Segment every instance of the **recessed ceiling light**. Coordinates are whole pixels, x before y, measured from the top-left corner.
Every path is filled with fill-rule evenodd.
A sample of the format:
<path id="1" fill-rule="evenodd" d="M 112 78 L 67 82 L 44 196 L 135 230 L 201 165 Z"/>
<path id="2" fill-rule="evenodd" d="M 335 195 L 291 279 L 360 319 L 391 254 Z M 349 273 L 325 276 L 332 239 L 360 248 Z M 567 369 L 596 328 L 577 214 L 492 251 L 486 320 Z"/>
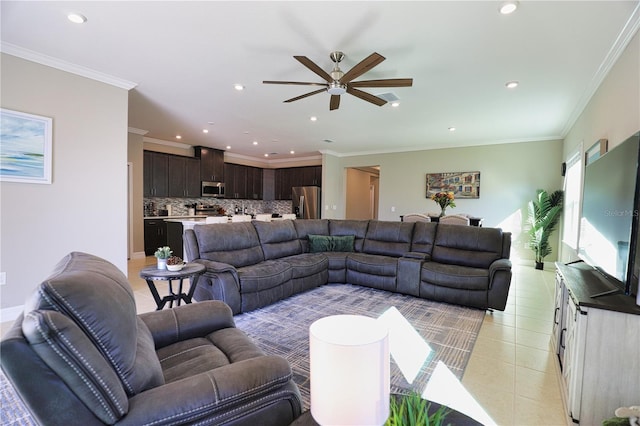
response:
<path id="1" fill-rule="evenodd" d="M 456 130 L 456 128 L 454 127 L 450 127 L 447 129 L 451 132 L 457 131 Z"/>
<path id="2" fill-rule="evenodd" d="M 208 121 L 208 125 L 214 125 L 214 122 L 212 121 Z"/>
<path id="3" fill-rule="evenodd" d="M 203 129 L 202 132 L 206 134 L 207 133 L 210 131 L 207 129 Z"/>
<path id="4" fill-rule="evenodd" d="M 244 86 L 240 84 L 235 84 L 234 87 L 235 90 L 240 91 L 244 90 Z"/>
<path id="5" fill-rule="evenodd" d="M 265 152 L 264 157 L 268 157 L 269 155 L 270 154 L 266 153 Z"/>
<path id="6" fill-rule="evenodd" d="M 71 13 L 67 15 L 68 20 L 74 23 L 79 24 L 86 23 L 87 19 L 84 15 L 77 13 Z"/>
<path id="7" fill-rule="evenodd" d="M 296 151 L 292 150 L 291 149 L 290 154 L 295 154 L 295 152 Z"/>
<path id="8" fill-rule="evenodd" d="M 514 12 L 515 12 L 519 5 L 518 1 L 507 1 L 503 3 L 502 3 L 499 9 L 500 13 L 503 14 L 510 14 Z"/>
<path id="9" fill-rule="evenodd" d="M 310 119 L 310 121 L 317 121 L 317 117 L 315 116 L 311 116 Z"/>
<path id="10" fill-rule="evenodd" d="M 176 139 L 182 139 L 182 136 L 180 135 L 176 135 Z"/>
<path id="11" fill-rule="evenodd" d="M 231 146 L 227 145 L 226 148 L 227 150 L 231 149 Z"/>
<path id="12" fill-rule="evenodd" d="M 401 104 L 398 102 L 392 102 L 391 105 L 393 107 L 397 107 Z"/>
<path id="13" fill-rule="evenodd" d="M 258 143 L 257 141 L 253 141 L 253 144 L 254 146 L 259 144 Z"/>
<path id="14" fill-rule="evenodd" d="M 514 88 L 518 87 L 519 83 L 519 82 L 514 80 L 512 81 L 508 81 L 505 85 L 506 87 L 510 89 L 514 89 Z"/>

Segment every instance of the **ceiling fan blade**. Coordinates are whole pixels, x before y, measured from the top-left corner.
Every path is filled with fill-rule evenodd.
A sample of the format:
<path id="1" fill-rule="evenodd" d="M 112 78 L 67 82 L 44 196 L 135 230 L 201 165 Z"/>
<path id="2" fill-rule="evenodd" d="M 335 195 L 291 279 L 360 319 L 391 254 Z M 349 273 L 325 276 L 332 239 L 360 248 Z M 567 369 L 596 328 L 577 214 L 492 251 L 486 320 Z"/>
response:
<path id="1" fill-rule="evenodd" d="M 263 81 L 263 84 L 273 84 L 294 85 L 308 85 L 323 86 L 327 87 L 327 83 L 323 83 L 303 82 L 283 81 Z"/>
<path id="2" fill-rule="evenodd" d="M 340 95 L 331 95 L 330 100 L 330 110 L 335 110 L 339 108 L 340 102 Z"/>
<path id="3" fill-rule="evenodd" d="M 378 106 L 381 106 L 387 103 L 387 101 L 374 95 L 368 93 L 352 87 L 347 87 L 347 93 L 374 104 Z"/>
<path id="4" fill-rule="evenodd" d="M 413 79 L 409 78 L 399 78 L 397 79 L 389 79 L 369 80 L 353 82 L 350 83 L 350 86 L 355 87 L 411 87 L 412 85 Z"/>
<path id="5" fill-rule="evenodd" d="M 312 61 L 305 56 L 295 56 L 293 57 L 313 72 L 328 82 L 332 82 L 333 80 L 329 74 Z"/>
<path id="6" fill-rule="evenodd" d="M 375 52 L 366 58 L 349 70 L 340 80 L 343 83 L 347 83 L 353 80 L 371 69 L 380 63 L 385 60 L 385 57 Z"/>
<path id="7" fill-rule="evenodd" d="M 322 92 L 326 92 L 326 89 L 322 88 L 324 89 L 321 89 L 314 91 L 283 101 L 283 102 L 287 103 L 295 101 L 314 95 Z"/>

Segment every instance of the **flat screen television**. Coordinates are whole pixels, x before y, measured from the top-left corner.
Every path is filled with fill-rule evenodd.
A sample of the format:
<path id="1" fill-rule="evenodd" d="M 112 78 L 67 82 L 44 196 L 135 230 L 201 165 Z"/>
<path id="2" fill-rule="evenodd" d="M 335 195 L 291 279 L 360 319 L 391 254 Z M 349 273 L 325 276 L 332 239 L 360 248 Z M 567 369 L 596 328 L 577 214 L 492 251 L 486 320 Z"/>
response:
<path id="1" fill-rule="evenodd" d="M 588 163 L 585 167 L 578 253 L 580 258 L 606 276 L 612 285 L 613 291 L 617 289 L 629 295 L 637 293 L 640 264 L 640 250 L 638 246 L 639 176 L 640 134 L 635 134 L 624 142 L 598 158 Z"/>

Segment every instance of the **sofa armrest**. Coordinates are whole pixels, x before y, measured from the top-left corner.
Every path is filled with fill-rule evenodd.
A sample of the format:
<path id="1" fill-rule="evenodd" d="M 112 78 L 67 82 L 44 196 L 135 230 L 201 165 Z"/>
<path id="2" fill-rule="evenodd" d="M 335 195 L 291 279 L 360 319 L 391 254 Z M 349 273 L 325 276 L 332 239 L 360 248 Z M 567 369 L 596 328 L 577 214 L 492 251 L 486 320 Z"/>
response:
<path id="1" fill-rule="evenodd" d="M 215 261 L 203 259 L 197 259 L 193 262 L 198 263 L 203 265 L 206 267 L 206 271 L 210 273 L 215 273 L 230 272 L 237 276 L 237 271 L 234 266 L 226 263 Z"/>
<path id="2" fill-rule="evenodd" d="M 292 400 L 292 419 L 299 415 L 301 405 L 299 392 L 295 386 L 287 386 L 292 376 L 290 366 L 286 360 L 278 356 L 263 356 L 234 363 L 154 388 L 140 393 L 129 400 L 129 412 L 117 425 L 160 424 L 192 424 L 200 422 L 210 424 L 222 424 L 234 419 L 244 411 L 250 413 L 256 409 L 264 407 L 269 401 Z"/>
<path id="3" fill-rule="evenodd" d="M 490 281 L 493 281 L 493 278 L 497 271 L 511 271 L 512 267 L 512 262 L 508 259 L 499 259 L 490 264 L 489 271 Z"/>
<path id="4" fill-rule="evenodd" d="M 426 253 L 418 252 L 405 252 L 402 257 L 407 258 L 429 261 L 430 259 L 430 254 Z"/>
<path id="5" fill-rule="evenodd" d="M 229 306 L 223 302 L 213 300 L 179 306 L 171 309 L 156 311 L 140 314 L 139 316 L 150 330 L 157 349 L 179 341 L 205 336 L 217 330 L 236 326 Z"/>

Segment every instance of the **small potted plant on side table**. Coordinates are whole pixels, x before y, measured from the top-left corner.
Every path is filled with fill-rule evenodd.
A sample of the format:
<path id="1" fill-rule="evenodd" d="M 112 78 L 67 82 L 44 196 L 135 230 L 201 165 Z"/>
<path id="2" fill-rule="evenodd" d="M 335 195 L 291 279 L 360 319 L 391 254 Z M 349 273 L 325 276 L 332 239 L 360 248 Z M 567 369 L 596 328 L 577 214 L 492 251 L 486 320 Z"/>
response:
<path id="1" fill-rule="evenodd" d="M 159 247 L 154 254 L 157 259 L 157 269 L 162 270 L 166 269 L 167 263 L 167 259 L 172 256 L 172 251 L 169 246 L 165 246 L 163 247 Z"/>

